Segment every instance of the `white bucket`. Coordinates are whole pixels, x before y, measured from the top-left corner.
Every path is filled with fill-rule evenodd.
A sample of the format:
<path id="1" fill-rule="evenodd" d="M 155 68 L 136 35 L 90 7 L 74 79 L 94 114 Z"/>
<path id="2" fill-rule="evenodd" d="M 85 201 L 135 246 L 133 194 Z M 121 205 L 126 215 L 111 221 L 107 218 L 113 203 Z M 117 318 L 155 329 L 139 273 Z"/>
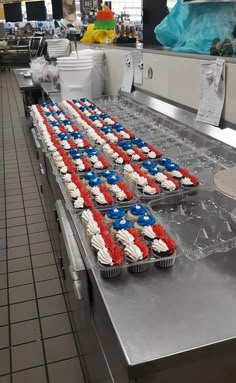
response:
<path id="1" fill-rule="evenodd" d="M 75 69 L 69 68 L 59 68 L 59 72 L 60 80 L 61 87 L 62 99 L 67 100 L 65 99 L 81 98 L 83 97 L 92 98 L 92 91 L 93 69 L 93 65 L 84 67 L 82 66 Z"/>

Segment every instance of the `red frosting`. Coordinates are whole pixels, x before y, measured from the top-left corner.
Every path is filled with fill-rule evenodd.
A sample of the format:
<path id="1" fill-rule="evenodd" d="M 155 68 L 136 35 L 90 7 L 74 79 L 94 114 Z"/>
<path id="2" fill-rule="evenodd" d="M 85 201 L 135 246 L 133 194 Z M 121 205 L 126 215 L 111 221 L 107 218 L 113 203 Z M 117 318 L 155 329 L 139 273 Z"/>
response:
<path id="1" fill-rule="evenodd" d="M 119 265 L 123 263 L 124 259 L 124 254 L 121 248 L 115 245 L 115 246 L 110 249 L 109 250 L 110 255 L 114 263 L 114 264 Z"/>
<path id="2" fill-rule="evenodd" d="M 134 241 L 138 241 L 141 240 L 141 239 L 137 231 L 133 228 L 130 228 L 126 230 L 134 237 Z"/>
<path id="3" fill-rule="evenodd" d="M 159 224 L 154 224 L 153 226 L 152 224 L 152 229 L 157 237 L 158 239 L 159 237 L 159 239 L 164 237 L 166 236 L 166 232 L 164 228 Z"/>
<path id="4" fill-rule="evenodd" d="M 109 163 L 106 161 L 104 157 L 99 155 L 98 158 L 98 159 L 103 165 L 104 169 L 105 169 L 109 167 Z"/>
<path id="5" fill-rule="evenodd" d="M 155 153 L 158 158 L 161 157 L 162 157 L 163 154 L 161 152 L 151 145 L 148 145 L 148 148 Z"/>
<path id="6" fill-rule="evenodd" d="M 147 258 L 149 255 L 149 249 L 147 245 L 143 242 L 141 240 L 137 240 L 136 242 L 135 240 L 135 245 L 139 247 L 143 255 L 143 258 Z"/>
<path id="7" fill-rule="evenodd" d="M 175 241 L 170 238 L 171 237 L 165 236 L 160 239 L 166 244 L 169 249 L 171 255 L 175 253 L 177 247 Z"/>
<path id="8" fill-rule="evenodd" d="M 133 195 L 132 191 L 129 190 L 127 186 L 124 182 L 118 182 L 117 185 L 122 191 L 126 194 L 127 200 L 132 200 L 134 196 L 134 193 Z"/>
<path id="9" fill-rule="evenodd" d="M 146 155 L 141 152 L 138 148 L 133 148 L 133 150 L 135 153 L 136 154 L 139 156 L 141 161 L 145 161 L 146 159 Z"/>

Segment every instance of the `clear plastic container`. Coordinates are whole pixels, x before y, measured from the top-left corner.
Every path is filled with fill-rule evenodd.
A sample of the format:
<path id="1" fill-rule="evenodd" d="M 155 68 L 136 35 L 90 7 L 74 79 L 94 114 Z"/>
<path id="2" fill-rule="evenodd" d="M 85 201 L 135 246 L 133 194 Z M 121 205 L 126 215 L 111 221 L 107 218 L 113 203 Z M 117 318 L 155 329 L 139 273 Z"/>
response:
<path id="1" fill-rule="evenodd" d="M 74 220 L 75 224 L 83 249 L 83 253 L 86 262 L 90 264 L 93 269 L 97 269 L 101 272 L 101 276 L 108 279 L 120 276 L 121 275 L 128 271 L 128 272 L 145 276 L 147 271 L 151 267 L 155 267 L 160 270 L 168 268 L 174 265 L 176 259 L 183 253 L 179 249 L 177 243 L 177 248 L 176 252 L 172 255 L 165 257 L 161 257 L 155 256 L 151 249 L 151 241 L 147 241 L 140 233 L 141 241 L 149 248 L 149 255 L 146 260 L 135 262 L 130 263 L 126 257 L 123 263 L 118 266 L 104 266 L 100 265 L 97 261 L 96 252 L 93 248 L 91 244 L 91 238 L 86 232 L 86 227 L 82 223 L 81 214 L 78 215 L 74 216 Z M 100 212 L 102 213 L 104 218 L 103 221 L 104 223 L 108 224 L 108 233 L 112 235 L 112 227 L 110 223 L 108 223 L 105 217 L 108 210 L 107 208 Z M 124 249 L 124 246 L 118 242 L 115 236 L 113 236 L 117 245 L 122 249 Z M 172 231 L 168 231 L 168 236 L 175 240 L 175 239 L 172 235 Z M 151 210 L 145 205 L 148 213 L 152 214 Z M 129 206 L 123 206 L 127 214 Z M 124 217 L 127 218 L 127 215 Z"/>
<path id="2" fill-rule="evenodd" d="M 152 201 L 149 205 L 153 212 L 161 224 L 166 227 L 170 227 L 176 238 L 178 244 L 181 249 L 182 253 L 192 260 L 198 260 L 206 257 L 211 254 L 227 252 L 236 246 L 236 224 L 232 214 L 233 209 L 229 211 L 218 203 L 218 198 L 217 193 L 212 190 L 205 190 L 199 189 L 182 195 L 170 196 L 159 201 Z"/>

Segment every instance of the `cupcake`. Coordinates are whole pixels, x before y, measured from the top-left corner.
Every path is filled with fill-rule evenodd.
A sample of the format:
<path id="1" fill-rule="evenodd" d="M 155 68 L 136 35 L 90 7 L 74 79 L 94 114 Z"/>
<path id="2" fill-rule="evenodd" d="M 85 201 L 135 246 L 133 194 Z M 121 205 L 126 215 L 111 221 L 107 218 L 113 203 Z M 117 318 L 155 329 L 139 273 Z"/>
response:
<path id="1" fill-rule="evenodd" d="M 185 177 L 180 180 L 182 186 L 185 187 L 195 187 L 199 185 L 199 179 L 196 177 L 189 174 L 189 175 Z"/>
<path id="2" fill-rule="evenodd" d="M 130 220 L 126 219 L 124 217 L 120 219 L 116 219 L 113 223 L 111 230 L 112 235 L 115 236 L 119 230 L 126 230 L 132 227 L 132 222 Z"/>
<path id="3" fill-rule="evenodd" d="M 103 184 L 103 182 L 101 178 L 97 177 L 92 177 L 88 182 L 87 189 L 90 190 L 95 187 L 99 187 L 98 186 Z"/>
<path id="4" fill-rule="evenodd" d="M 119 219 L 123 219 L 121 218 L 125 217 L 126 211 L 124 209 L 120 208 L 112 208 L 108 210 L 105 216 L 105 218 L 106 222 L 112 225 L 113 224 L 115 220 Z"/>
<path id="5" fill-rule="evenodd" d="M 117 277 L 120 275 L 121 271 L 120 265 L 121 265 L 124 259 L 124 255 L 122 250 L 117 246 L 113 246 L 115 247 L 109 248 L 105 247 L 99 250 L 97 254 L 97 261 L 100 267 L 100 271 L 101 277 L 105 279 L 109 279 Z"/>
<path id="6" fill-rule="evenodd" d="M 133 165 L 127 164 L 124 166 L 124 177 L 127 178 L 131 178 L 129 177 L 133 174 L 134 170 L 132 166 Z"/>
<path id="7" fill-rule="evenodd" d="M 142 233 L 145 227 L 154 225 L 156 222 L 155 218 L 151 215 L 145 214 L 147 215 L 140 216 L 136 222 L 135 222 L 134 226 L 137 231 L 141 233 Z"/>
<path id="8" fill-rule="evenodd" d="M 97 222 L 92 220 L 92 221 L 87 223 L 86 230 L 87 235 L 90 237 L 92 237 L 98 234 L 100 234 L 100 230 L 99 226 Z"/>
<path id="9" fill-rule="evenodd" d="M 104 170 L 103 172 L 102 170 L 101 177 L 105 182 L 107 179 L 107 178 L 113 175 L 118 174 L 113 170 Z"/>
<path id="10" fill-rule="evenodd" d="M 167 178 L 166 180 L 161 183 L 161 186 L 163 190 L 170 192 L 174 191 L 179 188 L 180 185 L 178 181 L 173 179 L 173 178 L 170 177 L 170 179 Z"/>
<path id="11" fill-rule="evenodd" d="M 158 161 L 157 161 L 160 168 L 165 169 L 166 167 L 166 165 L 168 165 L 172 163 L 171 159 L 163 157 L 161 158 L 159 158 Z"/>
<path id="12" fill-rule="evenodd" d="M 148 161 L 144 161 L 142 165 L 141 169 L 144 173 L 148 173 L 150 169 L 151 169 L 155 168 L 156 164 L 154 162 Z"/>
<path id="13" fill-rule="evenodd" d="M 129 210 L 127 214 L 127 218 L 132 221 L 134 222 L 137 221 L 140 216 L 142 216 L 147 213 L 147 210 L 143 205 L 137 204 L 130 206 Z"/>
<path id="14" fill-rule="evenodd" d="M 141 262 L 148 258 L 149 254 L 149 250 L 147 246 L 141 241 L 136 241 L 135 243 L 131 243 L 125 247 L 124 252 L 127 262 L 131 265 L 128 269 L 128 271 L 135 273 L 141 273 L 147 270 L 148 266 L 147 262 L 146 264 Z"/>
<path id="15" fill-rule="evenodd" d="M 115 185 L 123 180 L 122 179 L 117 173 L 115 174 L 114 174 L 110 176 L 107 177 L 106 183 L 108 187 L 113 186 L 111 185 Z"/>
<path id="16" fill-rule="evenodd" d="M 125 247 L 126 246 L 133 243 L 135 241 L 135 237 L 127 230 L 122 229 L 116 233 L 116 238 L 117 242 L 118 242 Z"/>
<path id="17" fill-rule="evenodd" d="M 86 184 L 88 184 L 91 179 L 96 178 L 97 178 L 97 173 L 95 172 L 88 172 L 84 174 L 83 182 Z"/>
<path id="18" fill-rule="evenodd" d="M 166 231 L 165 230 L 162 226 L 158 224 L 155 224 L 151 226 L 147 226 L 143 228 L 142 234 L 143 238 L 147 241 L 152 241 L 157 238 L 161 238 L 165 236 L 166 235 Z"/>
<path id="19" fill-rule="evenodd" d="M 172 177 L 175 179 L 180 180 L 183 178 L 183 174 L 179 171 L 180 167 L 179 165 L 174 163 L 171 163 L 166 165 L 166 172 L 168 172 L 171 176 Z"/>
<path id="20" fill-rule="evenodd" d="M 173 266 L 175 262 L 176 243 L 170 238 L 167 236 L 163 236 L 163 237 L 159 239 L 155 239 L 152 243 L 151 249 L 152 251 L 153 256 L 159 260 L 156 264 L 157 267 L 165 268 Z M 163 259 L 161 258 L 167 258 L 165 259 L 161 260 Z"/>

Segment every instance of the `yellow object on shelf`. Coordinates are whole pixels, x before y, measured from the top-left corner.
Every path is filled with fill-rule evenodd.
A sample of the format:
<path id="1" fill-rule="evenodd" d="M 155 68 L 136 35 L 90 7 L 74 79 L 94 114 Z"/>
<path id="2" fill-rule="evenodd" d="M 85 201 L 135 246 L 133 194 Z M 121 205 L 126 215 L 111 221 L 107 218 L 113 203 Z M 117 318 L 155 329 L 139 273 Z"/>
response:
<path id="1" fill-rule="evenodd" d="M 113 30 L 107 30 L 103 29 L 99 30 L 94 30 L 94 24 L 90 24 L 88 27 L 86 32 L 80 42 L 83 43 L 91 43 L 91 44 L 95 43 L 104 44 L 111 44 L 113 41 L 115 37 L 115 31 Z"/>

